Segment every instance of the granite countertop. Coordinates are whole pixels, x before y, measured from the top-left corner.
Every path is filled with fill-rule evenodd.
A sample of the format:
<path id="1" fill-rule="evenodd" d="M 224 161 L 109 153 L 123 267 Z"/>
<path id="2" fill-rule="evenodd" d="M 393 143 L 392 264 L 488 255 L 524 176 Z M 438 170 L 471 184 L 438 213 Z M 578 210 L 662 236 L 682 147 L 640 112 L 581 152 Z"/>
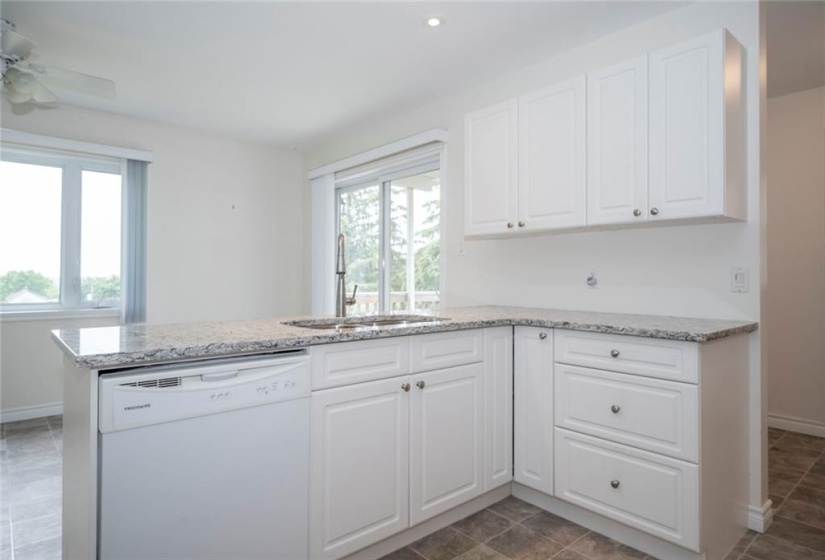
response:
<path id="1" fill-rule="evenodd" d="M 429 323 L 412 323 L 399 327 L 381 327 L 342 332 L 312 329 L 283 324 L 290 321 L 314 319 L 310 317 L 294 317 L 236 321 L 153 325 L 142 324 L 108 327 L 59 329 L 52 331 L 52 337 L 79 368 L 102 369 L 257 353 L 329 343 L 496 326 L 521 325 L 697 342 L 705 342 L 735 334 L 751 332 L 757 329 L 757 322 L 608 313 L 498 306 L 449 308 L 434 315 L 441 320 Z"/>

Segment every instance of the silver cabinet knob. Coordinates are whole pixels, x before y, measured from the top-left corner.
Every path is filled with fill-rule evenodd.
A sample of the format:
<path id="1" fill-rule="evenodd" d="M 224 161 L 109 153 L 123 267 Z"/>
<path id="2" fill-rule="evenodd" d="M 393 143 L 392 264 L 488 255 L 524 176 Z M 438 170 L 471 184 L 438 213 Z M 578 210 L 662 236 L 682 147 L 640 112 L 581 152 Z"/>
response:
<path id="1" fill-rule="evenodd" d="M 506 226 L 508 229 L 512 229 L 513 227 L 513 223 L 509 222 L 508 222 Z"/>
<path id="2" fill-rule="evenodd" d="M 655 208 L 651 208 L 650 213 L 655 216 L 659 214 L 659 210 L 658 209 L 654 207 Z"/>
<path id="3" fill-rule="evenodd" d="M 610 483 L 611 487 L 615 489 L 618 489 L 620 485 L 620 481 L 616 480 L 612 480 Z"/>
<path id="4" fill-rule="evenodd" d="M 410 385 L 409 383 L 405 383 L 401 385 L 401 387 L 403 391 L 408 392 L 410 391 Z"/>
<path id="5" fill-rule="evenodd" d="M 619 413 L 621 409 L 621 407 L 617 405 L 612 405 L 611 407 L 611 411 L 615 414 Z"/>
<path id="6" fill-rule="evenodd" d="M 640 216 L 642 212 L 641 211 L 640 209 L 634 209 L 633 214 L 636 217 Z"/>
<path id="7" fill-rule="evenodd" d="M 547 334 L 544 332 L 540 332 L 539 334 L 539 338 L 540 340 L 544 340 L 547 338 Z"/>
<path id="8" fill-rule="evenodd" d="M 425 387 L 425 383 L 422 379 L 421 381 L 416 382 L 416 386 L 420 389 L 422 389 Z"/>
<path id="9" fill-rule="evenodd" d="M 523 228 L 526 225 L 524 221 L 519 221 L 518 224 L 518 226 Z"/>
<path id="10" fill-rule="evenodd" d="M 614 358 L 615 358 L 619 357 L 620 353 L 620 351 L 616 349 L 612 349 L 614 350 L 611 350 L 610 355 Z"/>

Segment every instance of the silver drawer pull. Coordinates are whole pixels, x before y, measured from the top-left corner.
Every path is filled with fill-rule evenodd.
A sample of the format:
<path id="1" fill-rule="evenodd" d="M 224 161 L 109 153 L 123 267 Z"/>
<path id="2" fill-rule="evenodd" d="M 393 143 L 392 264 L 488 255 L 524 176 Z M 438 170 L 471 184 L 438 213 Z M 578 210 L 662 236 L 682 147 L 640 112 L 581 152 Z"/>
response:
<path id="1" fill-rule="evenodd" d="M 410 388 L 410 384 L 409 383 L 405 383 L 401 385 L 402 390 L 406 392 L 409 392 Z"/>
<path id="2" fill-rule="evenodd" d="M 615 414 L 619 413 L 621 409 L 621 407 L 617 405 L 612 405 L 611 407 L 611 411 Z"/>
<path id="3" fill-rule="evenodd" d="M 544 340 L 547 338 L 547 334 L 544 332 L 540 332 L 539 335 L 540 340 Z"/>
<path id="4" fill-rule="evenodd" d="M 612 480 L 610 484 L 612 488 L 617 489 L 618 489 L 620 485 L 620 481 L 616 480 Z"/>
<path id="5" fill-rule="evenodd" d="M 425 383 L 423 380 L 421 381 L 416 382 L 416 386 L 420 389 L 422 389 L 425 387 Z"/>
<path id="6" fill-rule="evenodd" d="M 614 358 L 615 358 L 619 357 L 620 353 L 619 350 L 615 349 L 613 349 L 612 351 L 611 349 L 610 355 Z"/>

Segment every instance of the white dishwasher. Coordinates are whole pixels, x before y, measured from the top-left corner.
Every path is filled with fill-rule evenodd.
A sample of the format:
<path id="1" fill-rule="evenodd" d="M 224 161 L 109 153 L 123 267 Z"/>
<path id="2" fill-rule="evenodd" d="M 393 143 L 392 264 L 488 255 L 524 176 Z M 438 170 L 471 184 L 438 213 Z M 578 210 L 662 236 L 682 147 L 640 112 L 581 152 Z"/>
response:
<path id="1" fill-rule="evenodd" d="M 102 560 L 125 559 L 238 559 L 307 560 L 308 554 L 309 364 L 304 350 L 269 356 L 208 362 L 195 366 L 163 366 L 102 375 L 99 380 L 99 506 L 98 557 Z"/>

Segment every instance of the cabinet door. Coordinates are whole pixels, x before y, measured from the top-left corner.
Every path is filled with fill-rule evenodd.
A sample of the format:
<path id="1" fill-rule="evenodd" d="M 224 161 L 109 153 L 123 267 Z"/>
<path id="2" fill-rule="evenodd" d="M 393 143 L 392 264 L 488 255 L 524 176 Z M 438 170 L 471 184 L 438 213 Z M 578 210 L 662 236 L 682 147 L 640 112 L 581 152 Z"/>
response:
<path id="1" fill-rule="evenodd" d="M 513 385 L 513 328 L 509 327 L 487 328 L 484 332 L 484 395 L 485 399 L 484 410 L 484 492 L 512 481 L 512 439 Z"/>
<path id="2" fill-rule="evenodd" d="M 401 385 L 409 382 L 409 378 L 402 377 L 315 392 L 311 398 L 310 536 L 310 557 L 314 559 L 340 558 L 409 527 L 409 393 L 404 391 Z"/>
<path id="3" fill-rule="evenodd" d="M 476 235 L 493 235 L 505 233 L 513 229 L 517 213 L 517 160 L 518 156 L 517 135 L 517 120 L 518 104 L 515 98 L 469 115 L 465 116 L 465 234 L 469 236 Z"/>
<path id="4" fill-rule="evenodd" d="M 483 494 L 483 427 L 482 418 L 483 396 L 483 364 L 478 363 L 411 376 L 412 384 L 410 406 L 410 522 L 414 525 Z"/>
<path id="5" fill-rule="evenodd" d="M 581 226 L 585 224 L 586 180 L 585 151 L 585 77 L 583 76 L 541 91 L 522 96 L 519 100 L 519 179 L 518 230 L 523 231 Z"/>
<path id="6" fill-rule="evenodd" d="M 724 214 L 725 163 L 725 136 L 724 31 L 719 31 L 651 53 L 649 57 L 650 85 L 650 158 L 649 215 L 651 220 L 673 219 L 718 215 Z"/>
<path id="7" fill-rule="evenodd" d="M 514 338 L 514 448 L 515 481 L 548 494 L 553 495 L 553 371 L 552 330 L 530 327 L 516 327 Z"/>
<path id="8" fill-rule="evenodd" d="M 647 214 L 648 170 L 648 139 L 647 56 L 643 56 L 588 74 L 587 97 L 588 116 L 587 181 L 588 203 L 587 224 L 623 223 L 646 220 Z"/>

